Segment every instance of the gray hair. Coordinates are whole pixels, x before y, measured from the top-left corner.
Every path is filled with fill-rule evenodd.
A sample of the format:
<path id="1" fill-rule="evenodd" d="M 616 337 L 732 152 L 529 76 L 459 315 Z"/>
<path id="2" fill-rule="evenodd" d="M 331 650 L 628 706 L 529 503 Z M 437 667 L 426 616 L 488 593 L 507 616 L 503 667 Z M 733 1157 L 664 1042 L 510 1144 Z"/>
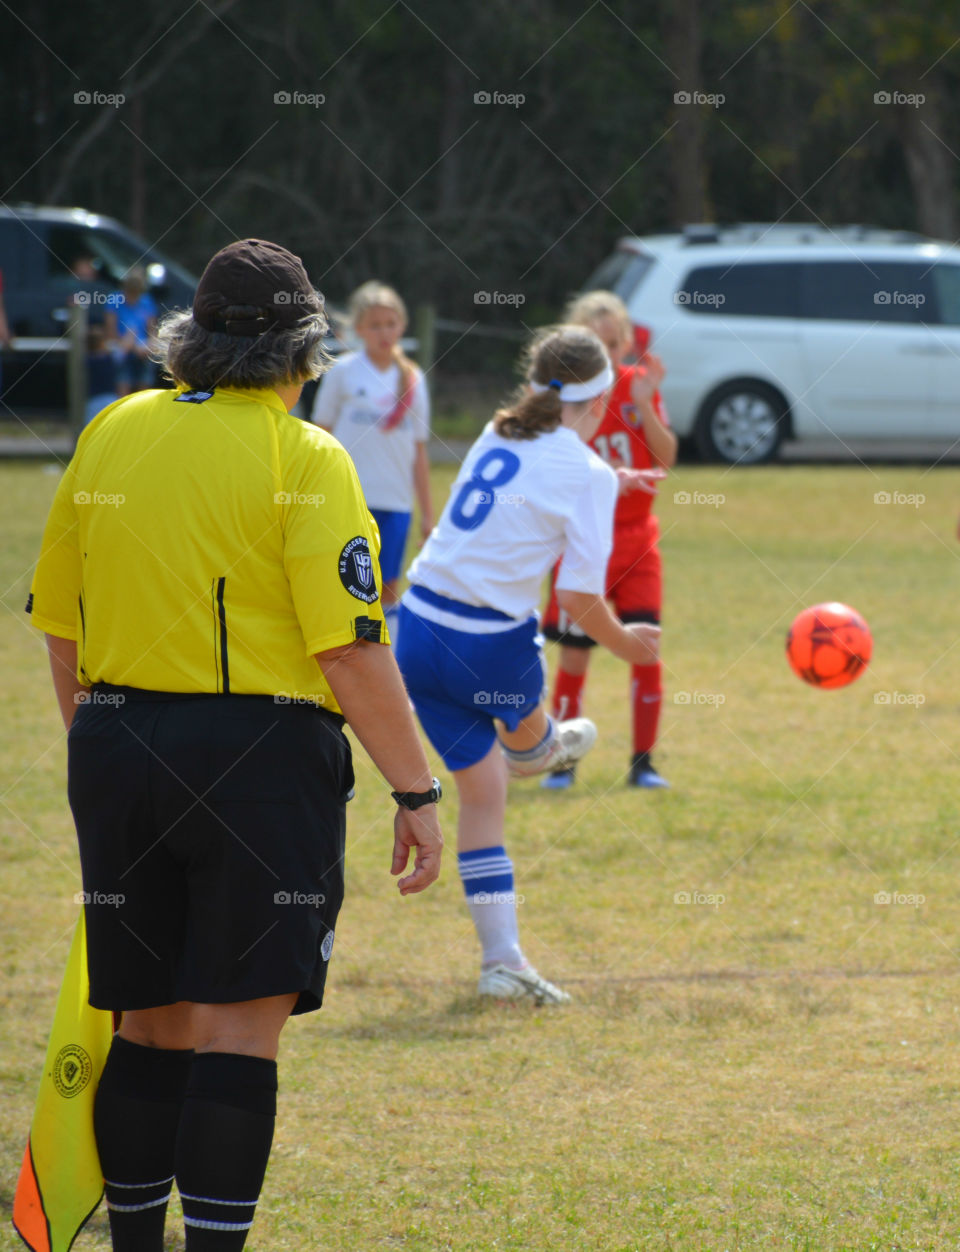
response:
<path id="1" fill-rule="evenodd" d="M 165 315 L 158 328 L 157 343 L 153 357 L 175 383 L 184 384 L 195 390 L 212 391 L 218 386 L 246 389 L 268 388 L 280 384 L 296 384 L 319 377 L 333 361 L 323 346 L 328 325 L 325 313 L 319 312 L 305 315 L 296 327 L 273 329 L 259 336 L 240 336 L 208 331 L 198 324 L 190 311 L 178 310 Z M 243 318 L 252 315 L 250 309 L 228 309 L 233 317 Z"/>

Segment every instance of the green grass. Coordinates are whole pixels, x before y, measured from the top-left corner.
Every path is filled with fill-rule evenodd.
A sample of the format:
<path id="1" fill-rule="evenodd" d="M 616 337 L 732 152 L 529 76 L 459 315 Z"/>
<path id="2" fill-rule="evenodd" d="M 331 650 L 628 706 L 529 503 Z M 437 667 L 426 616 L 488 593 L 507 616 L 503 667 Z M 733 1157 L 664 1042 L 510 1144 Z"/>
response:
<path id="1" fill-rule="evenodd" d="M 660 496 L 667 592 L 663 646 L 668 685 L 657 762 L 674 787 L 668 794 L 631 794 L 621 785 L 630 753 L 626 667 L 603 653 L 594 656 L 587 705 L 602 734 L 574 792 L 543 794 L 532 781 L 512 787 L 507 842 L 517 867 L 523 941 L 532 961 L 576 996 L 569 1009 L 481 1006 L 473 995 L 477 952 L 455 872 L 453 787 L 441 810 L 450 841 L 441 882 L 424 896 L 401 901 L 387 873 L 392 801 L 358 752 L 359 795 L 351 807 L 348 887 L 324 1011 L 291 1022 L 282 1039 L 279 1129 L 251 1249 L 553 1250 L 802 1250 L 813 1252 L 956 1248 L 960 1234 L 957 1122 L 960 1115 L 960 798 L 957 789 L 960 646 L 955 528 L 960 482 L 957 470 L 823 467 L 738 471 L 682 466 Z M 0 632 L 5 691 L 0 852 L 3 859 L 0 1161 L 5 1198 L 14 1184 L 75 907 L 77 861 L 64 791 L 64 747 L 40 644 L 18 615 L 56 478 L 35 465 L 0 468 L 5 615 Z M 783 634 L 799 607 L 830 598 L 854 603 L 874 629 L 874 664 L 849 690 L 816 692 L 792 676 L 783 657 Z M 108 1246 L 102 1214 L 76 1243 L 77 1252 Z M 924 494 L 921 506 L 874 504 L 879 491 Z M 881 891 L 924 896 L 920 906 L 874 903 Z M 674 903 L 683 890 L 723 896 L 716 906 Z M 880 693 L 923 696 L 923 703 L 877 703 Z M 438 503 L 453 471 L 436 474 Z M 4 1230 L 0 1248 L 19 1246 Z"/>

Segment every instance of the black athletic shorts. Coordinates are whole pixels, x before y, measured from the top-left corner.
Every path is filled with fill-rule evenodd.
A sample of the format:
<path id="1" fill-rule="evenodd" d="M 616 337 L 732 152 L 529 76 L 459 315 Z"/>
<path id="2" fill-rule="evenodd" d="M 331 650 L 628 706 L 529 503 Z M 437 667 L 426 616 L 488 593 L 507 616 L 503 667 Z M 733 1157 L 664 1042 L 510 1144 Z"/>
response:
<path id="1" fill-rule="evenodd" d="M 269 696 L 171 694 L 98 684 L 78 709 L 68 737 L 68 794 L 78 833 L 86 914 L 91 1005 L 117 1011 L 156 1007 L 180 1001 L 227 1003 L 298 992 L 295 1014 L 320 1008 L 343 887 L 345 804 L 353 785 L 351 754 L 339 717 L 308 703 L 293 703 Z"/>

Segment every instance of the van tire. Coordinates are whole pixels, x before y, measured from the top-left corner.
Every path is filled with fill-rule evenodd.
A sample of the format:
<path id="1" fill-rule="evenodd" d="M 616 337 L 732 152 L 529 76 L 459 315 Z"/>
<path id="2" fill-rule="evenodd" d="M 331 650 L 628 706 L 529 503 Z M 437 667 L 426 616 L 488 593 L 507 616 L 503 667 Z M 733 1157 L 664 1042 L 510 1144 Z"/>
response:
<path id="1" fill-rule="evenodd" d="M 785 435 L 788 422 L 788 406 L 783 396 L 776 389 L 758 381 L 746 379 L 724 384 L 709 395 L 702 405 L 695 424 L 694 437 L 700 457 L 705 461 L 739 465 L 763 464 L 775 458 Z"/>

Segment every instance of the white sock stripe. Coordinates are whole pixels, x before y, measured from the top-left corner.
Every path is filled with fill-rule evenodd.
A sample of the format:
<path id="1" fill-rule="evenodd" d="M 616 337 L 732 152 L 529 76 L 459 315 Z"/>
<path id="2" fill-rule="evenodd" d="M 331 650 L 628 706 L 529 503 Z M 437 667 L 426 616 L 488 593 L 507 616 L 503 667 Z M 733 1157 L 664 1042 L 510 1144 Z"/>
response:
<path id="1" fill-rule="evenodd" d="M 233 1223 L 193 1218 L 184 1214 L 184 1224 L 201 1229 L 228 1231 L 236 1231 L 249 1230 L 252 1225 L 252 1221 L 244 1223 Z"/>
<path id="2" fill-rule="evenodd" d="M 200 1203 L 220 1205 L 231 1205 L 245 1207 L 255 1207 L 259 1200 L 247 1201 L 236 1201 L 191 1195 L 180 1191 L 181 1200 L 186 1200 Z"/>
<path id="3" fill-rule="evenodd" d="M 462 872 L 490 864 L 509 863 L 510 857 L 505 853 L 500 854 L 491 854 L 487 856 L 475 858 L 468 860 L 458 860 L 458 865 Z"/>
<path id="4" fill-rule="evenodd" d="M 120 1183 L 109 1180 L 105 1180 L 105 1185 L 111 1187 L 121 1189 L 139 1189 L 165 1185 L 174 1182 L 174 1175 L 162 1180 L 140 1183 Z"/>
<path id="5" fill-rule="evenodd" d="M 481 862 L 476 862 L 466 866 L 459 866 L 460 877 L 464 879 L 487 876 L 498 871 L 510 872 L 512 868 L 512 862 L 506 858 Z"/>
<path id="6" fill-rule="evenodd" d="M 123 1205 L 115 1204 L 107 1197 L 107 1205 L 110 1210 L 117 1212 L 135 1212 L 142 1211 L 165 1204 L 169 1201 L 170 1195 L 170 1191 L 166 1195 L 144 1203 L 133 1205 Z"/>

